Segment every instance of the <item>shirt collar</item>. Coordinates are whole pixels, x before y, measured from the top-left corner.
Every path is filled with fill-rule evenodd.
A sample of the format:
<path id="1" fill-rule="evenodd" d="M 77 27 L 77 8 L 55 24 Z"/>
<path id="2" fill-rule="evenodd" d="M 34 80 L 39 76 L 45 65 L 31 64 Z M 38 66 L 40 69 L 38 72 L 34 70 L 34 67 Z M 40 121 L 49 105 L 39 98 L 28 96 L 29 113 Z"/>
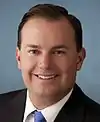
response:
<path id="1" fill-rule="evenodd" d="M 24 117 L 24 121 L 22 122 L 26 122 L 25 121 L 28 115 L 32 112 L 36 110 L 36 109 L 33 105 L 29 97 L 29 91 L 27 90 L 26 105 L 25 108 Z"/>

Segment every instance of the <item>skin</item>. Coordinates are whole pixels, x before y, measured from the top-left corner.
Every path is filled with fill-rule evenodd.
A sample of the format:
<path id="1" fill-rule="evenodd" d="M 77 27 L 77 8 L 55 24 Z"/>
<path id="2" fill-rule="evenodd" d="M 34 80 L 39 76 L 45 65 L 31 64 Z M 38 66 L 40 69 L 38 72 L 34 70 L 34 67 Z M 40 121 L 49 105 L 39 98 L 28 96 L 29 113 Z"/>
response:
<path id="1" fill-rule="evenodd" d="M 79 71 L 83 63 L 83 61 L 85 57 L 85 49 L 83 48 L 78 52 L 77 52 L 75 40 L 75 34 L 74 30 L 69 22 L 66 18 L 62 18 L 59 20 L 50 21 L 43 18 L 31 18 L 31 19 L 27 21 L 22 29 L 21 34 L 21 41 L 22 41 L 21 45 L 21 49 L 20 51 L 17 47 L 16 50 L 16 59 L 18 64 L 18 68 L 21 70 L 23 79 L 25 84 L 25 85 L 29 91 L 30 98 L 35 107 L 39 109 L 42 109 L 53 104 L 57 102 L 70 92 L 70 91 L 73 87 L 75 83 L 77 71 Z M 43 79 L 37 76 L 44 76 L 42 77 L 46 79 Z"/>

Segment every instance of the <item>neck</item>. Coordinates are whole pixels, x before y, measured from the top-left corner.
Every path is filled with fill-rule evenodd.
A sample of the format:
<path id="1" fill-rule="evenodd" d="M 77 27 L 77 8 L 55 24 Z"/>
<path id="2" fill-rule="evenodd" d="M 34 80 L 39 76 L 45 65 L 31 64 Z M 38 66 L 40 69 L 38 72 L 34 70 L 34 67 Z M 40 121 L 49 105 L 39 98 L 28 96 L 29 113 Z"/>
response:
<path id="1" fill-rule="evenodd" d="M 70 91 L 69 92 L 62 94 L 64 95 L 60 95 L 50 96 L 52 97 L 48 96 L 50 97 L 46 96 L 42 96 L 34 95 L 33 93 L 29 92 L 29 96 L 32 103 L 38 110 L 41 110 L 48 107 L 49 106 L 50 106 L 56 103 L 65 97 Z"/>

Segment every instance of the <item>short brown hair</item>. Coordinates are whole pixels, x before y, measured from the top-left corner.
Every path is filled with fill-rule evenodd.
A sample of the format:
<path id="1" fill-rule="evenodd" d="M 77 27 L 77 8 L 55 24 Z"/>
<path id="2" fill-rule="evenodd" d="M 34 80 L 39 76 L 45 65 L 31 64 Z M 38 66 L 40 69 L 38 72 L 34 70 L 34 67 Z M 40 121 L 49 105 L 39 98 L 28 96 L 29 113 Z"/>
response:
<path id="1" fill-rule="evenodd" d="M 69 21 L 73 28 L 75 32 L 75 38 L 77 50 L 79 52 L 81 50 L 82 46 L 82 28 L 81 23 L 78 18 L 77 19 L 74 15 L 68 14 L 68 12 L 64 7 L 56 5 L 50 4 L 39 4 L 37 5 L 36 5 L 31 8 L 30 8 L 28 12 L 23 15 L 25 16 L 23 16 L 21 21 L 18 27 L 18 37 L 17 46 L 20 50 L 21 46 L 21 31 L 24 25 L 30 18 L 35 17 L 40 17 L 45 18 L 51 20 L 57 20 L 61 18 L 62 17 L 68 18 L 66 19 Z"/>

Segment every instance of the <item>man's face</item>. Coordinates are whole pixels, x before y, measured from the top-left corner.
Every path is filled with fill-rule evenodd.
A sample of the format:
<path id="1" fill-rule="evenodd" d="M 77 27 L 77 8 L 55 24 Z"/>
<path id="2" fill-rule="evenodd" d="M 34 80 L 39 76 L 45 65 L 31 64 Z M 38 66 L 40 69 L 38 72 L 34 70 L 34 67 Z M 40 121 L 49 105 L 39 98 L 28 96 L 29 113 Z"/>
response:
<path id="1" fill-rule="evenodd" d="M 58 96 L 61 98 L 68 93 L 75 83 L 76 71 L 80 69 L 84 58 L 84 49 L 82 49 L 78 54 L 76 47 L 75 38 L 75 34 L 73 29 L 69 22 L 64 18 L 60 19 L 62 20 L 49 21 L 45 19 L 41 18 L 33 18 L 35 19 L 30 19 L 24 26 L 21 33 L 21 49 L 20 51 L 17 47 L 16 52 L 16 58 L 18 63 L 18 67 L 22 72 L 23 79 L 26 86 L 33 95 L 56 98 Z"/>

